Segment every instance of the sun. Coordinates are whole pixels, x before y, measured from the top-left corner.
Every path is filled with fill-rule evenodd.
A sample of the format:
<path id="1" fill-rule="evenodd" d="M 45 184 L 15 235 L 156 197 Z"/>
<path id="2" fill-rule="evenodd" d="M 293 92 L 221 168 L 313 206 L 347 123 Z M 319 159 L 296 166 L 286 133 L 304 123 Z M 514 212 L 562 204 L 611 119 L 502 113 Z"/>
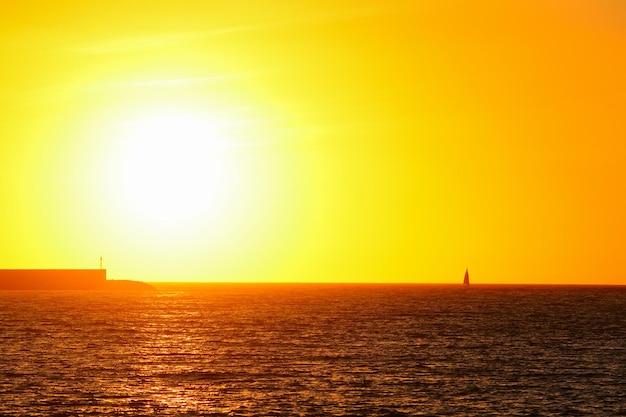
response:
<path id="1" fill-rule="evenodd" d="M 133 221 L 164 229 L 182 229 L 190 227 L 215 213 L 227 203 L 234 188 L 233 180 L 237 177 L 227 151 L 227 134 L 223 123 L 201 114 L 187 113 L 167 113 L 130 121 L 124 124 L 116 158 L 114 181 L 117 197 L 125 212 L 133 216 Z"/>

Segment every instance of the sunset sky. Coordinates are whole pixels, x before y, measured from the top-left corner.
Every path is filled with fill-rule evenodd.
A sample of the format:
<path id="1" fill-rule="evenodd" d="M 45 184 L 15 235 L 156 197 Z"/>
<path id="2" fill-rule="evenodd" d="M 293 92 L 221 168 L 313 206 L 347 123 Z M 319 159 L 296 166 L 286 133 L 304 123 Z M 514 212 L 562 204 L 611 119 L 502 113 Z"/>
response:
<path id="1" fill-rule="evenodd" d="M 626 3 L 620 0 L 270 1 L 34 1 L 4 2 L 0 11 L 0 268 L 96 268 L 101 255 L 110 277 L 156 281 L 460 282 L 468 266 L 474 283 L 583 283 L 626 284 Z"/>

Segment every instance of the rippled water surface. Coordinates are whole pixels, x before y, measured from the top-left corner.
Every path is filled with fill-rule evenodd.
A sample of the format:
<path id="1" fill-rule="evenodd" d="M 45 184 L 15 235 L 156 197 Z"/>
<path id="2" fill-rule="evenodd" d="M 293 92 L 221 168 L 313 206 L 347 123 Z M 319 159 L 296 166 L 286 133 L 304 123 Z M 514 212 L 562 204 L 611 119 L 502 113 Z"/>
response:
<path id="1" fill-rule="evenodd" d="M 161 286 L 157 292 L 0 292 L 0 416 L 113 416 L 121 415 L 284 416 L 525 415 L 626 415 L 626 287 L 405 286 L 371 285 L 211 285 Z"/>

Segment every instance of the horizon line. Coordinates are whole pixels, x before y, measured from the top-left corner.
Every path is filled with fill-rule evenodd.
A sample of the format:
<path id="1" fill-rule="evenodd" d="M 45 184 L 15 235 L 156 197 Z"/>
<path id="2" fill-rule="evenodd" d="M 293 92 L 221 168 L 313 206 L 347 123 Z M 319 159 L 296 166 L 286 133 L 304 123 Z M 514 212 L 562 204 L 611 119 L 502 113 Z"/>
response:
<path id="1" fill-rule="evenodd" d="M 237 285 L 256 284 L 264 284 L 279 285 L 283 284 L 290 285 L 298 284 L 307 285 L 421 285 L 436 286 L 440 285 L 447 286 L 459 286 L 463 287 L 463 283 L 449 282 L 378 282 L 356 281 L 340 281 L 336 282 L 322 281 L 140 281 L 149 284 L 163 284 L 167 285 L 186 284 L 233 284 Z M 570 284 L 556 283 L 472 283 L 469 287 L 478 286 L 561 286 L 580 287 L 601 286 L 626 287 L 626 284 L 598 283 L 574 283 Z M 128 280 L 125 278 L 120 278 L 117 280 Z M 108 280 L 116 280 L 114 277 Z"/>

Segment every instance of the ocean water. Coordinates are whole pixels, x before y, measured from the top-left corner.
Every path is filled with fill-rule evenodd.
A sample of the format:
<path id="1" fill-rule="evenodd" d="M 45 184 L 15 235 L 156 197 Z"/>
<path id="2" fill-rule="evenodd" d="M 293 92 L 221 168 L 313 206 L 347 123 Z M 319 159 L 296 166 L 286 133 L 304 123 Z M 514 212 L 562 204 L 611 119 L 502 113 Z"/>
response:
<path id="1" fill-rule="evenodd" d="M 210 284 L 186 286 L 161 286 L 157 292 L 74 292 L 70 291 L 0 292 L 0 416 L 135 416 L 174 415 L 203 416 L 357 416 L 512 415 L 525 416 L 626 415 L 626 287 L 473 286 L 367 285 Z"/>

